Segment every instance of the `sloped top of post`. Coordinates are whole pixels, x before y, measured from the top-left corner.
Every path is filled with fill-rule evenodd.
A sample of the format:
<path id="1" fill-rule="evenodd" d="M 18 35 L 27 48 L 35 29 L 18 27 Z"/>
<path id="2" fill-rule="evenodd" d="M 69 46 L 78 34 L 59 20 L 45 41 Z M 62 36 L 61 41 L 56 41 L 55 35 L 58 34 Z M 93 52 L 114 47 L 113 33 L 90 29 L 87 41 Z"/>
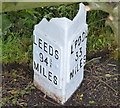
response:
<path id="1" fill-rule="evenodd" d="M 75 19 L 71 20 L 65 17 L 59 18 L 53 18 L 49 21 L 45 18 L 43 18 L 41 22 L 39 24 L 35 25 L 35 29 L 39 29 L 42 32 L 46 34 L 46 37 L 47 35 L 49 39 L 53 39 L 52 40 L 61 44 L 64 44 L 64 40 L 65 41 L 69 39 L 69 41 L 72 37 L 72 35 L 76 33 L 83 25 L 84 24 L 86 23 L 86 13 L 84 4 L 80 3 L 79 6 L 79 10 L 77 14 L 74 18 Z"/>

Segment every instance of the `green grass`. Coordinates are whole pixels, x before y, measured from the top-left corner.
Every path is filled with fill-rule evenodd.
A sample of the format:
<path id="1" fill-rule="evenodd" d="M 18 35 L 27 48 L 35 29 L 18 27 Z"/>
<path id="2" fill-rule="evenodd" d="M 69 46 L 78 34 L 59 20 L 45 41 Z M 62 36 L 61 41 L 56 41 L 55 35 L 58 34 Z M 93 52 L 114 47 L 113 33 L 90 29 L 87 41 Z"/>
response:
<path id="1" fill-rule="evenodd" d="M 111 28 L 105 25 L 105 22 L 108 16 L 108 14 L 102 11 L 96 10 L 94 11 L 89 11 L 88 13 L 87 22 L 89 26 L 88 34 L 88 38 L 87 49 L 88 53 L 93 53 L 97 52 L 101 50 L 108 49 L 108 50 L 112 49 L 112 41 L 114 40 L 113 33 Z"/>
<path id="2" fill-rule="evenodd" d="M 24 97 L 24 95 L 30 94 L 33 89 L 34 91 L 35 87 L 34 88 L 33 83 L 30 83 L 26 86 L 27 87 L 22 90 L 18 89 L 13 89 L 9 91 L 8 92 L 9 95 L 3 98 L 2 99 L 2 106 L 6 106 L 8 104 L 17 105 L 22 106 L 26 105 L 27 107 L 27 103 L 24 102 L 23 99 L 20 99 Z M 6 92 L 5 90 L 4 92 Z"/>
<path id="3" fill-rule="evenodd" d="M 53 6 L 47 6 L 49 7 L 30 9 L 12 12 L 7 12 L 2 14 L 3 18 L 3 32 L 2 41 L 3 45 L 2 46 L 3 55 L 2 57 L 3 63 L 9 63 L 13 62 L 24 63 L 22 62 L 28 63 L 32 63 L 32 46 L 33 38 L 32 40 L 33 34 L 34 25 L 38 23 L 43 19 L 41 18 L 46 18 L 49 20 L 54 17 L 66 17 L 70 19 L 73 19 L 77 13 L 78 11 L 79 6 L 78 3 L 74 3 L 74 4 L 66 6 L 67 5 Z M 88 54 L 95 54 L 93 53 L 98 52 L 101 50 L 108 49 L 112 49 L 112 42 L 113 40 L 112 31 L 110 27 L 105 26 L 105 21 L 108 15 L 108 14 L 102 11 L 91 11 L 87 13 L 87 22 L 89 27 L 88 34 L 87 53 Z"/>

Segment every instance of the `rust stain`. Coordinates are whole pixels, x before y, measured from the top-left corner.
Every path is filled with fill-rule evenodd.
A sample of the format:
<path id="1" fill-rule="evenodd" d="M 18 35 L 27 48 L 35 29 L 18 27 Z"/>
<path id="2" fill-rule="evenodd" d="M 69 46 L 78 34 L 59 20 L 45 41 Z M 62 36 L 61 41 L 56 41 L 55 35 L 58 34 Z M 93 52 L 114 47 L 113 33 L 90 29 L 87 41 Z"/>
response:
<path id="1" fill-rule="evenodd" d="M 53 93 L 49 93 L 39 84 L 38 83 L 38 82 L 34 80 L 34 84 L 36 87 L 37 88 L 40 90 L 49 97 L 53 99 L 57 102 L 61 104 L 62 100 L 62 98 L 57 96 L 55 96 L 57 95 Z"/>

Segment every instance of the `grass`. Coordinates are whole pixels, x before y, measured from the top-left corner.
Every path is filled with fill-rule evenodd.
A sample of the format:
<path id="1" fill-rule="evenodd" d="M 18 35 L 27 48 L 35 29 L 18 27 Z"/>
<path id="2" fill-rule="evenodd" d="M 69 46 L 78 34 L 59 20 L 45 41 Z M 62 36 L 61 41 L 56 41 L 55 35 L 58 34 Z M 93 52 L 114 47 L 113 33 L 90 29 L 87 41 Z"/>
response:
<path id="1" fill-rule="evenodd" d="M 22 90 L 17 89 L 13 89 L 8 92 L 9 94 L 10 92 L 10 96 L 5 96 L 7 97 L 2 98 L 2 104 L 3 106 L 9 104 L 15 105 L 19 105 L 22 106 L 27 104 L 25 102 L 21 102 L 23 101 L 19 98 L 23 98 L 25 95 L 30 94 L 33 89 L 35 89 L 35 88 L 32 83 L 30 85 L 29 83 L 27 87 L 26 85 L 26 88 Z"/>
<path id="2" fill-rule="evenodd" d="M 19 11 L 11 12 L 6 12 L 2 14 L 3 18 L 3 22 L 2 49 L 2 59 L 3 63 L 11 63 L 15 62 L 20 63 L 25 63 L 31 65 L 32 63 L 32 57 L 33 49 L 32 51 L 33 35 L 33 29 L 35 24 L 39 23 L 42 19 L 42 18 L 46 18 L 49 20 L 54 17 L 66 17 L 70 19 L 73 19 L 77 13 L 79 5 L 76 2 L 75 4 L 66 6 L 66 5 L 55 6 L 51 6 L 42 8 L 28 9 Z M 113 44 L 114 38 L 112 33 L 113 33 L 110 27 L 106 26 L 105 21 L 108 17 L 108 13 L 101 11 L 96 10 L 94 11 L 89 11 L 87 14 L 87 23 L 89 27 L 88 32 L 87 51 L 87 55 L 92 55 L 103 50 L 113 50 L 114 48 Z M 34 89 L 33 85 L 29 84 L 28 85 L 25 89 L 22 90 L 16 89 L 9 90 L 10 96 L 5 96 L 2 101 L 3 106 L 10 104 L 15 105 L 26 106 L 26 104 L 23 100 L 19 100 L 25 95 L 30 94 L 32 89 Z M 106 78 L 110 78 L 114 76 L 114 80 L 118 80 L 117 76 L 119 75 L 117 74 L 111 74 L 107 73 L 102 77 Z M 108 87 L 115 92 L 116 92 L 116 90 L 99 78 L 95 77 L 97 79 Z M 90 60 L 86 63 L 89 64 L 95 62 L 95 61 L 100 59 L 99 57 Z M 89 100 L 88 103 L 91 104 L 95 104 L 97 100 Z M 84 100 L 84 95 L 82 94 L 81 93 L 79 97 L 80 101 Z M 13 76 L 17 74 L 15 70 L 11 75 Z M 14 77 L 13 82 L 14 82 L 18 81 Z M 90 72 L 93 74 L 93 71 Z M 85 79 L 88 80 L 88 78 Z"/>
<path id="3" fill-rule="evenodd" d="M 42 8 L 28 9 L 19 11 L 11 12 L 6 12 L 2 14 L 3 18 L 3 35 L 2 39 L 3 45 L 2 51 L 3 49 L 3 58 L 2 56 L 3 63 L 10 63 L 15 62 L 22 63 L 24 62 L 30 64 L 32 63 L 32 46 L 33 38 L 32 40 L 33 34 L 34 25 L 40 22 L 42 18 L 46 18 L 49 20 L 54 17 L 66 17 L 70 19 L 73 19 L 77 13 L 78 12 L 79 4 L 77 3 L 75 3 L 71 5 L 50 6 Z M 101 11 L 95 10 L 97 11 L 91 11 L 87 13 L 87 22 L 89 26 L 88 35 L 87 50 L 87 54 L 89 54 L 91 55 L 102 50 L 107 49 L 111 50 L 113 46 L 112 47 L 112 42 L 114 39 L 113 37 L 111 28 L 106 26 L 105 23 L 106 17 L 107 19 L 108 14 L 102 11 Z"/>
<path id="4" fill-rule="evenodd" d="M 88 21 L 89 28 L 87 48 L 88 53 L 92 53 L 92 54 L 96 52 L 100 52 L 98 51 L 106 49 L 111 50 L 112 48 L 112 41 L 114 41 L 114 39 L 111 28 L 105 25 L 105 22 L 108 16 L 108 14 L 102 11 L 94 10 L 96 11 L 92 11 L 88 12 L 87 23 Z"/>

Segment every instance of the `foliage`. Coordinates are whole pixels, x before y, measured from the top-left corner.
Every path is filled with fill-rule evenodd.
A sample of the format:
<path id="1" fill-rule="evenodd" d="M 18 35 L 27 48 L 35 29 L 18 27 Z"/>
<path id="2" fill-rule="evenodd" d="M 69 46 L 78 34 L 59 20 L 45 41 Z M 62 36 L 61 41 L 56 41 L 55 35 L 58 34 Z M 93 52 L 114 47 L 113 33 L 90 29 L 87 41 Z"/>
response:
<path id="1" fill-rule="evenodd" d="M 20 38 L 18 38 L 13 35 L 13 38 L 12 36 L 8 36 L 10 37 L 5 41 L 3 41 L 3 58 L 2 58 L 4 63 L 10 62 L 9 63 L 15 62 L 15 61 L 20 63 L 27 62 L 30 60 L 29 57 L 31 58 L 32 50 L 31 52 L 32 48 L 32 45 L 29 45 L 28 47 L 24 44 L 28 44 L 26 43 L 22 43 L 21 44 L 22 40 L 26 41 L 28 40 L 28 38 L 25 40 L 25 38 L 21 38 L 21 40 L 18 39 Z"/>
<path id="2" fill-rule="evenodd" d="M 25 62 L 28 63 L 32 63 L 32 43 L 33 41 L 32 36 L 35 23 L 36 24 L 40 22 L 43 17 L 48 19 L 49 20 L 54 17 L 66 17 L 72 20 L 74 18 L 78 11 L 79 6 L 78 3 L 75 3 L 71 5 L 70 5 L 48 6 L 43 8 L 44 7 L 39 8 L 22 10 L 20 11 L 16 11 L 6 12 L 2 14 L 3 18 L 3 38 L 2 36 L 3 44 L 3 63 L 16 62 L 21 63 Z M 105 25 L 105 21 L 108 15 L 106 12 L 100 11 L 90 11 L 89 13 L 88 11 L 87 21 L 89 28 L 88 41 L 87 48 L 88 54 L 90 53 L 92 54 L 100 50 L 106 49 L 104 48 L 111 49 L 112 47 L 112 43 L 111 43 L 113 39 L 112 36 L 112 31 L 110 27 L 106 27 Z"/>
<path id="3" fill-rule="evenodd" d="M 2 99 L 2 104 L 3 106 L 8 104 L 9 103 L 10 104 L 22 106 L 26 106 L 27 104 L 24 102 L 23 101 L 21 98 L 22 98 L 26 95 L 31 93 L 33 89 L 34 91 L 35 88 L 32 83 L 31 83 L 27 85 L 25 89 L 22 90 L 18 89 L 13 89 L 8 92 L 12 95 L 7 96 L 3 98 Z"/>
<path id="4" fill-rule="evenodd" d="M 87 49 L 88 53 L 92 53 L 92 54 L 101 50 L 107 49 L 109 50 L 113 50 L 112 46 L 113 44 L 114 39 L 112 29 L 108 26 L 105 25 L 105 22 L 108 16 L 108 13 L 98 10 L 94 10 L 96 11 L 89 11 L 88 14 L 87 20 L 89 27 L 88 34 L 88 38 Z"/>
<path id="5" fill-rule="evenodd" d="M 33 15 L 28 13 L 30 12 L 26 10 L 22 10 L 24 11 L 14 12 L 5 13 L 2 15 L 7 17 L 7 21 L 6 19 L 3 19 L 4 24 L 5 22 L 9 22 L 9 25 L 5 26 L 3 26 L 3 39 L 2 37 L 3 43 L 2 41 L 3 45 L 3 58 L 2 56 L 3 63 L 14 62 L 16 62 L 21 63 L 26 62 L 26 63 L 31 61 L 32 59 L 32 39 L 33 41 L 32 36 L 33 38 L 32 34 L 33 30 L 32 32 L 33 27 L 32 29 L 33 26 L 36 22 L 35 17 L 31 16 Z"/>
<path id="6" fill-rule="evenodd" d="M 119 3 L 117 2 L 105 2 L 107 3 L 103 2 L 96 2 L 98 3 L 94 2 L 89 2 L 89 7 L 88 5 L 89 10 L 101 10 L 108 13 L 109 15 L 105 22 L 107 26 L 108 24 L 112 29 L 114 33 L 114 36 L 116 43 L 118 46 L 119 48 L 119 44 L 117 40 L 118 40 L 118 28 L 119 18 L 119 14 L 118 16 L 119 11 L 118 6 L 119 8 Z"/>

